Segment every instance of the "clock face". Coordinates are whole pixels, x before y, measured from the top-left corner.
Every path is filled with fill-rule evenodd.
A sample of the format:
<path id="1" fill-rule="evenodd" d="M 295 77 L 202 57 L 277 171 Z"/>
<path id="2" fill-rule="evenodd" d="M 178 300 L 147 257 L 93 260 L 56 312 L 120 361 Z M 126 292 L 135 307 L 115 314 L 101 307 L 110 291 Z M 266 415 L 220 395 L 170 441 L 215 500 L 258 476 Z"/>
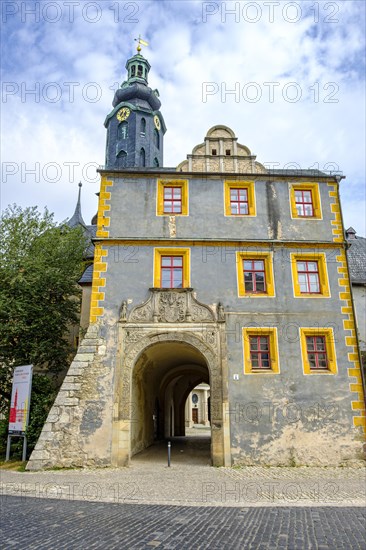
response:
<path id="1" fill-rule="evenodd" d="M 157 130 L 160 130 L 161 126 L 159 117 L 156 114 L 154 117 L 154 123 Z"/>
<path id="2" fill-rule="evenodd" d="M 119 121 L 123 121 L 127 119 L 129 116 L 131 111 L 130 110 L 128 107 L 124 107 L 120 109 L 117 114 L 117 118 Z"/>

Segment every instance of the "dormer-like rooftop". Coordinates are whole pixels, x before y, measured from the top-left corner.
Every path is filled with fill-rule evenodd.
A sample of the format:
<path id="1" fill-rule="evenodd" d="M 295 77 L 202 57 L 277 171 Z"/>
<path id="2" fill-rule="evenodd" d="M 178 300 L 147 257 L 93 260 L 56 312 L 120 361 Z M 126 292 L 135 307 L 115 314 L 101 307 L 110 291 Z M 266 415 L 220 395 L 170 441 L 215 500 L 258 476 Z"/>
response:
<path id="1" fill-rule="evenodd" d="M 237 142 L 237 138 L 234 133 L 229 127 L 222 125 L 216 125 L 208 131 L 203 143 L 195 146 L 191 154 L 187 155 L 187 159 L 178 165 L 177 171 L 208 172 L 253 173 L 263 174 L 267 172 L 266 168 L 261 164 L 255 160 L 256 156 L 252 154 L 249 148 Z"/>

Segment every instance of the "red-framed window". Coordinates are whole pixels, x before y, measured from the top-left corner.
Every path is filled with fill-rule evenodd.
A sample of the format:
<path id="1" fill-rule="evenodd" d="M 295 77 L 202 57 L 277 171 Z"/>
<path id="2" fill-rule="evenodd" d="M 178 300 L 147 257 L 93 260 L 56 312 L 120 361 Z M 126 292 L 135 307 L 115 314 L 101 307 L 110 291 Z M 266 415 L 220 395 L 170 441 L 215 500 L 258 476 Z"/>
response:
<path id="1" fill-rule="evenodd" d="M 230 188 L 230 207 L 232 215 L 245 215 L 249 214 L 248 193 L 248 189 L 244 188 Z"/>
<path id="2" fill-rule="evenodd" d="M 297 261 L 297 265 L 298 279 L 300 289 L 300 293 L 304 294 L 311 293 L 321 293 L 319 274 L 319 269 L 317 261 Z"/>
<path id="3" fill-rule="evenodd" d="M 297 213 L 298 217 L 314 217 L 314 208 L 312 194 L 311 190 L 305 190 L 295 189 L 295 201 Z"/>
<path id="4" fill-rule="evenodd" d="M 269 336 L 259 336 L 255 335 L 250 337 L 250 358 L 252 366 L 252 369 L 271 369 L 270 348 L 270 343 Z"/>
<path id="5" fill-rule="evenodd" d="M 245 292 L 252 293 L 265 293 L 266 290 L 265 264 L 264 260 L 252 259 L 244 259 L 243 262 L 244 280 Z"/>
<path id="6" fill-rule="evenodd" d="M 164 201 L 164 213 L 181 214 L 182 212 L 182 187 L 171 187 L 165 186 L 163 191 L 164 195 L 163 199 Z"/>
<path id="7" fill-rule="evenodd" d="M 328 369 L 328 363 L 326 345 L 326 341 L 324 336 L 306 336 L 306 341 L 308 360 L 310 365 L 310 369 Z"/>
<path id="8" fill-rule="evenodd" d="M 183 288 L 183 256 L 161 256 L 161 288 Z"/>

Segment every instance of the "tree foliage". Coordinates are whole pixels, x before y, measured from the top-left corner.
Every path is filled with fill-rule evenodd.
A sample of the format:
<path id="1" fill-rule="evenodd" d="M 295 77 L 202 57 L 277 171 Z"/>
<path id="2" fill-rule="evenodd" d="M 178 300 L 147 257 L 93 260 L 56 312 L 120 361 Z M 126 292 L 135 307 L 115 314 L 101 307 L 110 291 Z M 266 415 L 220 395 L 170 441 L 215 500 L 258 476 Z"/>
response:
<path id="1" fill-rule="evenodd" d="M 15 366 L 27 364 L 32 364 L 36 367 L 46 367 L 49 372 L 57 372 L 67 367 L 70 350 L 67 335 L 68 328 L 72 323 L 76 323 L 80 305 L 79 290 L 76 283 L 81 274 L 83 253 L 86 245 L 82 230 L 78 228 L 72 229 L 65 225 L 57 225 L 53 220 L 53 215 L 46 210 L 41 214 L 36 207 L 22 208 L 13 204 L 5 210 L 0 221 L 0 391 L 2 397 L 9 401 L 12 373 Z"/>

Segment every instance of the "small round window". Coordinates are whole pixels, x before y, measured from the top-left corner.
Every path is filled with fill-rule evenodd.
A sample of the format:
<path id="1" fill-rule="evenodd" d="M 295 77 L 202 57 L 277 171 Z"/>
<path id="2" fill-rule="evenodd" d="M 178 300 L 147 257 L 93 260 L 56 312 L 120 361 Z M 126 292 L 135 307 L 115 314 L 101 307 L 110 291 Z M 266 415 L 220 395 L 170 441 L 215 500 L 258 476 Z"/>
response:
<path id="1" fill-rule="evenodd" d="M 199 403 L 198 402 L 198 395 L 194 393 L 192 396 L 192 402 L 195 404 Z"/>

